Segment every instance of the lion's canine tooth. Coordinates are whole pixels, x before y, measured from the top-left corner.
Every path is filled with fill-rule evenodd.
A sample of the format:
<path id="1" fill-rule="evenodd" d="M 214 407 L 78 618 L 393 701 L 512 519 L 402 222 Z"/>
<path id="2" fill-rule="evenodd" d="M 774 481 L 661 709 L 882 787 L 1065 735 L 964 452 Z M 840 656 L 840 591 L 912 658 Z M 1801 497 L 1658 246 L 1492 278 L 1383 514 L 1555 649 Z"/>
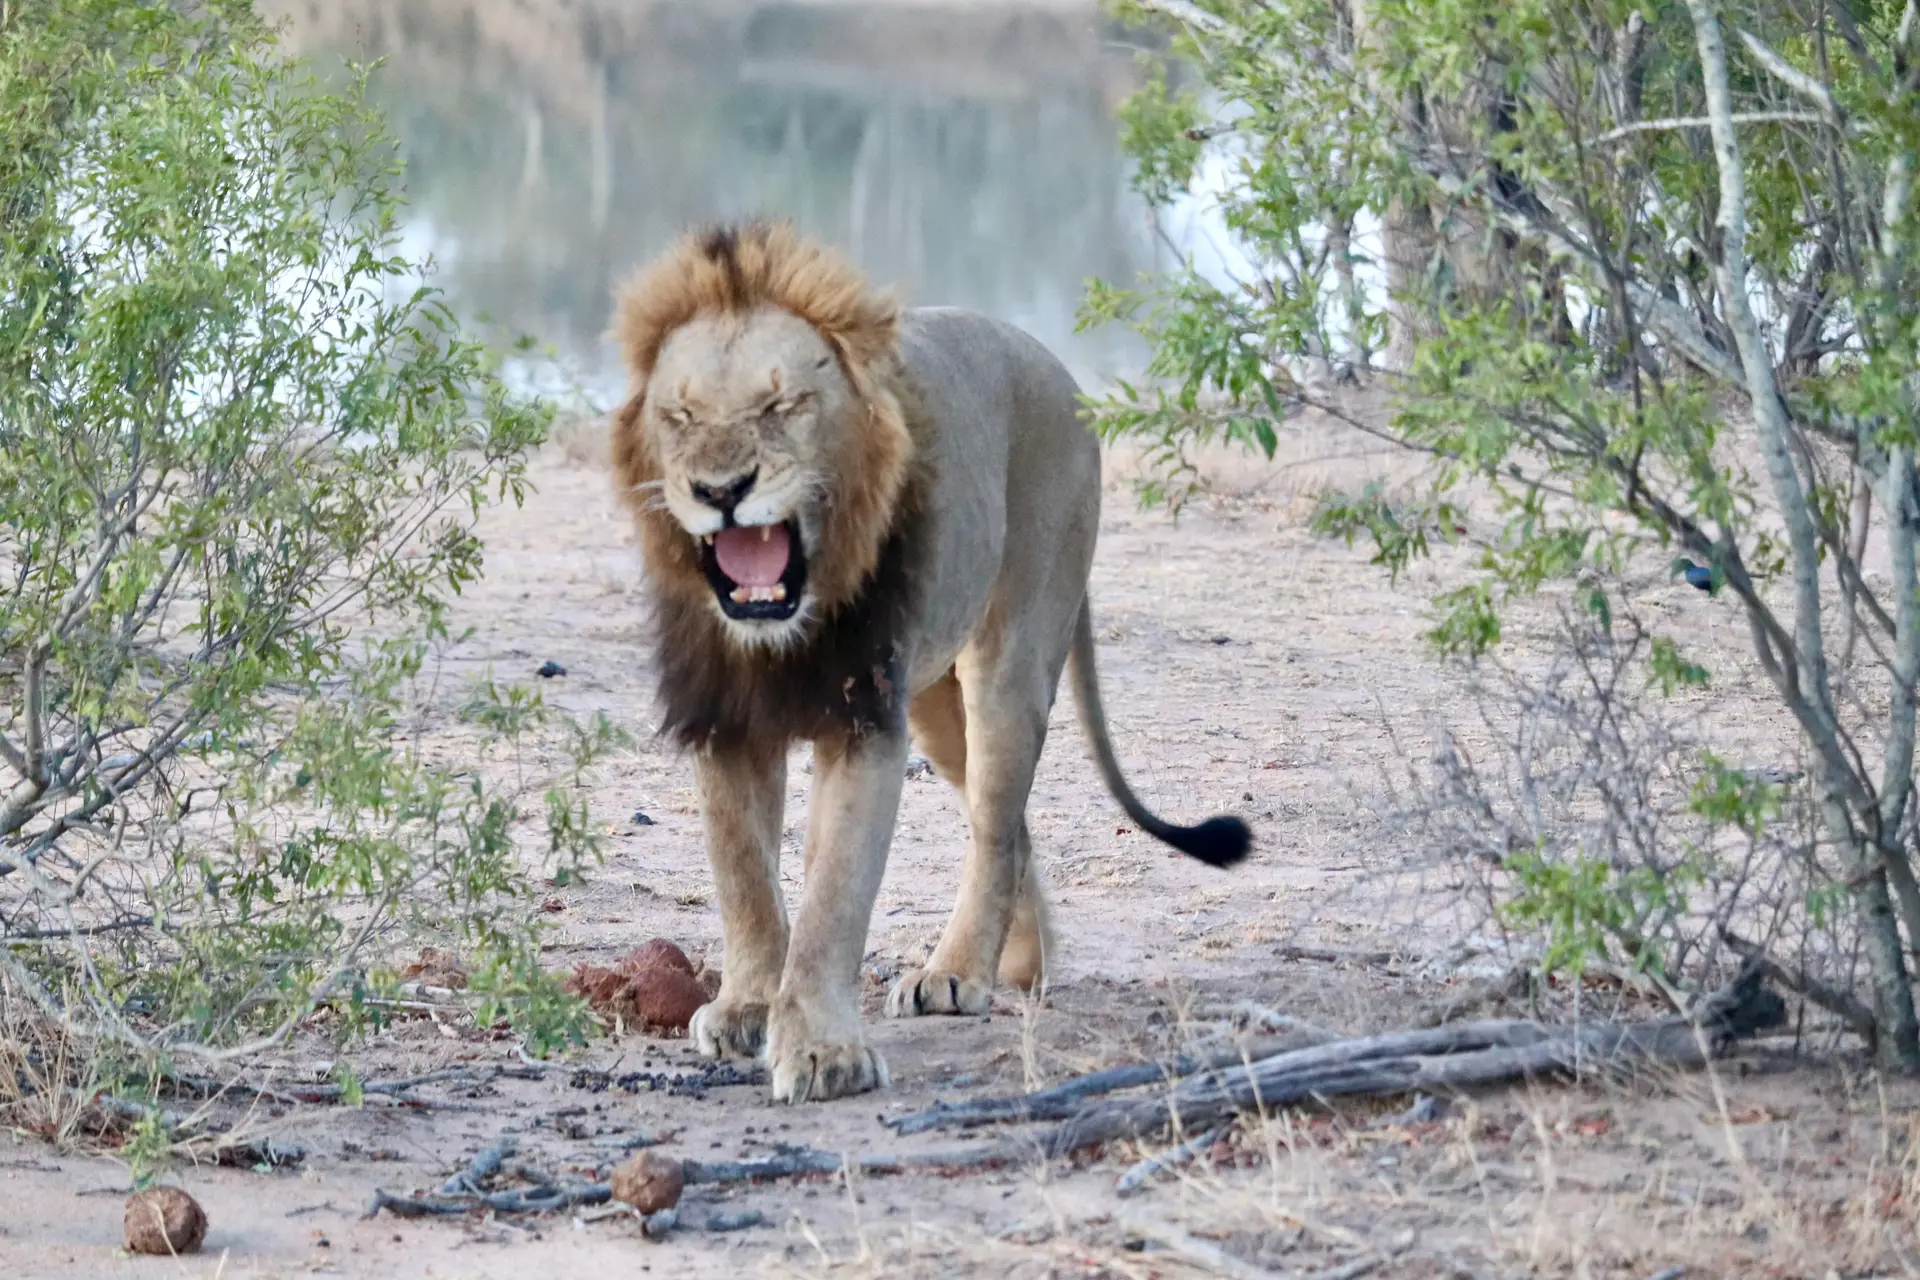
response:
<path id="1" fill-rule="evenodd" d="M 787 597 L 787 592 L 784 584 L 775 583 L 769 590 L 769 599 L 776 601 L 782 601 Z"/>
<path id="2" fill-rule="evenodd" d="M 744 603 L 748 602 L 750 594 L 748 588 L 741 586 L 736 586 L 730 594 L 730 598 L 736 603 Z"/>
<path id="3" fill-rule="evenodd" d="M 763 525 L 761 528 L 760 540 L 764 543 L 770 540 L 771 526 Z"/>

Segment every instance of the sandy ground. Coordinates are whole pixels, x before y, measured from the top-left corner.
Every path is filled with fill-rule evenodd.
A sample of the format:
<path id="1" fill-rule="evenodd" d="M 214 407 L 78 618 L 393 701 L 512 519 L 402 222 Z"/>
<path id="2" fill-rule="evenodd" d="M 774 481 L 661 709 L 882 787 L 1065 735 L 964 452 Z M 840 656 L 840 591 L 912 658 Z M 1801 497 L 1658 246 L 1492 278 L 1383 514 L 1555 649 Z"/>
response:
<path id="1" fill-rule="evenodd" d="M 1179 1048 L 1196 1004 L 1244 999 L 1341 1031 L 1397 1028 L 1449 988 L 1415 968 L 1281 959 L 1282 946 L 1432 955 L 1453 939 L 1396 870 L 1419 860 L 1378 817 L 1378 783 L 1398 749 L 1419 752 L 1435 716 L 1459 712 L 1420 644 L 1425 589 L 1459 570 L 1447 561 L 1396 588 L 1358 552 L 1308 534 L 1303 519 L 1317 486 L 1395 474 L 1381 459 L 1309 422 L 1273 468 L 1222 467 L 1213 497 L 1174 519 L 1136 510 L 1122 481 L 1112 481 L 1092 588 L 1109 713 L 1126 767 L 1149 802 L 1171 817 L 1242 812 L 1257 829 L 1256 858 L 1225 875 L 1185 860 L 1134 833 L 1099 787 L 1063 697 L 1030 807 L 1063 950 L 1049 998 L 1038 1006 L 1004 995 L 987 1020 L 880 1021 L 886 978 L 929 948 L 953 896 L 965 831 L 955 796 L 937 780 L 910 782 L 869 945 L 868 1030 L 893 1070 L 891 1091 L 798 1109 L 771 1109 L 763 1085 L 716 1087 L 699 1096 L 568 1088 L 566 1073 L 418 1092 L 433 1107 L 257 1108 L 252 1122 L 309 1152 L 294 1172 L 177 1167 L 170 1177 L 203 1199 L 214 1225 L 200 1257 L 138 1260 L 118 1252 L 125 1167 L 0 1135 L 0 1276 L 17 1277 L 877 1274 L 882 1275 L 1620 1275 L 1864 1275 L 1916 1254 L 1911 1087 L 1874 1085 L 1853 1066 L 1761 1051 L 1722 1073 L 1621 1087 L 1539 1085 L 1457 1101 L 1434 1123 L 1378 1123 L 1406 1104 L 1304 1109 L 1246 1128 L 1187 1171 L 1122 1200 L 1112 1184 L 1137 1153 L 961 1174 L 817 1179 L 688 1192 L 681 1231 L 654 1244 L 629 1219 L 405 1222 L 359 1216 L 370 1191 L 431 1186 L 503 1134 L 549 1169 L 592 1172 L 642 1136 L 690 1159 L 748 1158 L 790 1142 L 858 1154 L 947 1149 L 960 1138 L 895 1138 L 881 1121 L 939 1100 L 988 1096 Z M 555 889 L 554 967 L 602 961 L 655 934 L 723 962 L 687 764 L 654 742 L 636 550 L 603 476 L 574 450 L 553 447 L 536 468 L 538 491 L 522 509 L 487 516 L 488 576 L 460 607 L 475 635 L 451 654 L 447 675 L 527 678 L 548 659 L 568 670 L 542 686 L 549 700 L 580 714 L 603 710 L 642 739 L 591 782 L 591 803 L 614 834 L 608 863 L 584 884 Z M 467 1022 L 410 1020 L 349 1053 L 367 1080 L 453 1065 L 514 1065 L 512 1044 Z M 1651 605 L 1699 636 L 1737 686 L 1739 631 L 1721 605 L 1679 590 Z M 685 1041 L 601 1039 L 576 1061 L 621 1071 L 696 1069 Z M 1786 739 L 1770 711 L 1736 716 L 1731 741 L 1762 761 Z M 809 783 L 801 751 L 791 772 L 788 846 L 797 850 Z M 726 1234 L 700 1229 L 716 1211 L 759 1210 L 765 1225 Z M 460 728 L 447 716 L 433 728 L 457 752 Z"/>

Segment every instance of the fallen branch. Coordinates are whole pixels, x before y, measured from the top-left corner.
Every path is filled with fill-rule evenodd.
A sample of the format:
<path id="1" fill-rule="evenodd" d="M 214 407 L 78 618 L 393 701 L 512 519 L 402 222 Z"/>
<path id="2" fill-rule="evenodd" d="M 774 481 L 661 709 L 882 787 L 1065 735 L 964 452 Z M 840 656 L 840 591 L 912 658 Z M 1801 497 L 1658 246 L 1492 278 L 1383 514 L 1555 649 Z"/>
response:
<path id="1" fill-rule="evenodd" d="M 416 1197 L 398 1196 L 376 1188 L 362 1216 L 371 1219 L 383 1209 L 398 1217 L 410 1218 L 466 1214 L 482 1209 L 504 1214 L 543 1213 L 606 1203 L 611 1197 L 611 1188 L 606 1183 L 570 1183 L 534 1187 L 521 1191 L 502 1191 L 479 1195 Z"/>
<path id="2" fill-rule="evenodd" d="M 903 1136 L 938 1128 L 970 1128 L 992 1123 L 1064 1119 L 1077 1113 L 1086 1099 L 1126 1089 L 1190 1076 L 1198 1072 L 1243 1064 L 1333 1040 L 1331 1033 L 1305 1027 L 1292 1032 L 1256 1038 L 1203 1055 L 1182 1055 L 1170 1065 L 1154 1063 L 1130 1064 L 1090 1073 L 1032 1093 L 954 1104 L 939 1102 L 929 1109 L 886 1122 Z"/>
<path id="3" fill-rule="evenodd" d="M 529 1167 L 507 1163 L 515 1148 L 513 1139 L 507 1138 L 477 1153 L 465 1168 L 451 1177 L 433 1194 L 400 1195 L 375 1189 L 362 1215 L 369 1219 L 384 1211 L 400 1217 L 451 1216 L 486 1210 L 502 1214 L 535 1214 L 605 1204 L 612 1198 L 609 1182 L 558 1182 Z M 998 1167 L 1037 1154 L 1031 1142 L 1005 1142 L 961 1150 L 910 1155 L 849 1157 L 845 1154 L 795 1146 L 768 1157 L 742 1161 L 681 1161 L 684 1185 L 717 1185 L 785 1178 L 836 1175 L 849 1168 L 861 1174 L 895 1174 L 912 1170 L 937 1171 Z M 504 1172 L 536 1183 L 531 1188 L 489 1191 L 485 1184 Z M 741 1221 L 732 1225 L 708 1226 L 711 1231 L 735 1230 L 755 1223 Z"/>
<path id="4" fill-rule="evenodd" d="M 447 1179 L 433 1195 L 400 1196 L 376 1188 L 362 1216 L 372 1218 L 384 1209 L 399 1218 L 465 1214 L 482 1208 L 504 1214 L 544 1213 L 607 1202 L 612 1197 L 610 1184 L 597 1182 L 557 1182 L 535 1168 L 507 1163 L 518 1147 L 513 1137 L 504 1137 L 476 1153 L 465 1167 Z M 517 1176 L 535 1184 L 525 1189 L 489 1190 L 489 1184 L 504 1172 Z"/>
<path id="5" fill-rule="evenodd" d="M 170 1072 L 166 1079 L 175 1090 L 203 1098 L 226 1094 L 260 1097 L 270 1101 L 285 1103 L 328 1104 L 342 1102 L 349 1087 L 341 1083 L 289 1083 L 276 1086 L 256 1086 L 240 1081 L 223 1081 L 210 1077 Z M 415 1076 L 383 1081 L 364 1081 L 357 1086 L 360 1095 L 394 1097 L 415 1106 L 437 1105 L 401 1096 L 422 1085 L 437 1084 L 484 1085 L 503 1078 L 539 1079 L 541 1074 L 521 1067 L 496 1066 L 484 1068 L 446 1068 Z"/>
<path id="6" fill-rule="evenodd" d="M 1635 1063 L 1697 1066 L 1734 1040 L 1783 1022 L 1785 1001 L 1764 986 L 1764 966 L 1750 961 L 1735 981 L 1701 1001 L 1694 1015 L 1636 1024 L 1602 1024 L 1557 1028 L 1526 1022 L 1485 1022 L 1350 1040 L 1277 1055 L 1236 1069 L 1195 1076 L 1163 1098 L 1116 1100 L 1086 1107 L 1041 1139 L 1048 1156 L 1058 1156 L 1112 1140 L 1156 1136 L 1176 1121 L 1189 1129 L 1210 1126 L 1238 1112 L 1282 1106 L 1311 1098 L 1447 1091 L 1547 1074 L 1619 1068 Z"/>
<path id="7" fill-rule="evenodd" d="M 836 1174 L 849 1167 L 861 1174 L 893 1174 L 916 1170 L 953 1170 L 998 1167 L 1037 1154 L 1031 1142 L 1001 1142 L 957 1150 L 895 1156 L 885 1155 L 854 1157 L 813 1148 L 791 1147 L 772 1156 L 750 1160 L 718 1162 L 683 1161 L 685 1185 L 720 1184 Z"/>

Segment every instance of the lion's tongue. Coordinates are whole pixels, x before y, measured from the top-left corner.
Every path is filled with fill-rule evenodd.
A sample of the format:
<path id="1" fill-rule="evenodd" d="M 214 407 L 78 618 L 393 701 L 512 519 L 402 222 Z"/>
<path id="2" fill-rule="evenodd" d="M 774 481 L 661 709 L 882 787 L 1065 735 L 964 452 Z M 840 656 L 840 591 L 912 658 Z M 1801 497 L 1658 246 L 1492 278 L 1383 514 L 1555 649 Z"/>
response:
<path id="1" fill-rule="evenodd" d="M 785 573 L 790 556 L 789 532 L 784 525 L 750 527 L 730 527 L 715 535 L 714 548 L 718 566 L 736 585 L 763 587 L 776 585 Z"/>

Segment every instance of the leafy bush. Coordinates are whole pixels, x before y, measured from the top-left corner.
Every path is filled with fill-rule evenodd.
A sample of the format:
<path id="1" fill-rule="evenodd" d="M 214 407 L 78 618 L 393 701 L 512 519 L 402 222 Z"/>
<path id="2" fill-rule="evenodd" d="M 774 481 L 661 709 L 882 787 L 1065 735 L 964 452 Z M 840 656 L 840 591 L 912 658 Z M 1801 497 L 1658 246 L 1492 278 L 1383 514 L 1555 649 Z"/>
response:
<path id="1" fill-rule="evenodd" d="M 1214 151 L 1237 162 L 1220 202 L 1256 273 L 1225 287 L 1188 272 L 1138 288 L 1097 287 L 1086 320 L 1130 319 L 1154 342 L 1153 387 L 1123 387 L 1095 407 L 1108 435 L 1144 437 L 1176 472 L 1190 443 L 1218 436 L 1266 446 L 1281 416 L 1308 402 L 1436 459 L 1432 500 L 1390 513 L 1363 495 L 1323 509 L 1323 529 L 1371 538 L 1390 569 L 1454 536 L 1448 495 L 1491 494 L 1506 522 L 1480 550 L 1477 579 L 1438 598 L 1432 639 L 1469 660 L 1498 646 L 1510 604 L 1563 583 L 1604 625 L 1622 603 L 1621 575 L 1639 563 L 1685 561 L 1747 618 L 1759 662 L 1798 728 L 1820 832 L 1801 857 L 1805 894 L 1827 904 L 1841 885 L 1869 970 L 1875 1044 L 1884 1065 L 1920 1066 L 1908 950 L 1920 945 L 1920 885 L 1912 869 L 1916 678 L 1920 678 L 1920 473 L 1915 466 L 1920 320 L 1913 190 L 1920 129 L 1920 22 L 1913 4 L 1593 0 L 1129 0 L 1124 14 L 1173 19 L 1221 111 L 1156 86 L 1131 108 L 1129 137 L 1150 199 L 1179 191 Z M 1671 634 L 1643 654 L 1667 689 L 1711 678 Z M 1372 374 L 1395 392 L 1386 419 L 1355 413 L 1335 391 L 1342 378 Z M 1534 892 L 1579 899 L 1583 871 L 1535 866 Z M 1877 581 L 1862 566 L 1876 503 L 1890 571 Z"/>
<path id="2" fill-rule="evenodd" d="M 581 1012 L 539 971 L 528 867 L 517 846 L 525 802 L 548 788 L 544 855 L 563 869 L 595 854 L 595 836 L 568 784 L 618 737 L 604 722 L 574 729 L 564 775 L 547 781 L 489 765 L 546 715 L 535 699 L 487 728 L 478 757 L 452 765 L 425 759 L 415 746 L 426 665 L 446 636 L 448 603 L 482 568 L 471 518 L 491 499 L 521 499 L 525 457 L 547 432 L 549 409 L 516 397 L 397 246 L 396 152 L 360 92 L 322 93 L 238 0 L 187 7 L 152 0 L 20 0 L 0 7 L 0 894 L 0 978 L 44 1007 L 139 1052 L 238 1052 L 276 1037 L 324 1001 L 357 1016 L 399 946 L 432 937 L 473 953 L 483 1016 L 517 1015 L 537 1048 L 580 1034 Z"/>

